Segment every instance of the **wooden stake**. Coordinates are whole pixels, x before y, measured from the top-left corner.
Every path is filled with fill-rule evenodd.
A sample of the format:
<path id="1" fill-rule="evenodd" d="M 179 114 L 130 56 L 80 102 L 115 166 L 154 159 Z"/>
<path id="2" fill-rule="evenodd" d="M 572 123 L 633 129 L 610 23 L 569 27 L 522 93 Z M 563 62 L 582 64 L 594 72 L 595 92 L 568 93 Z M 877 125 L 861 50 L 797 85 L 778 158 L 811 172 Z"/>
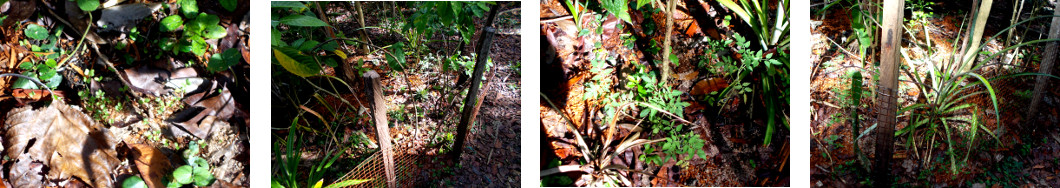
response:
<path id="1" fill-rule="evenodd" d="M 875 163 L 873 166 L 873 173 L 875 186 L 880 187 L 889 187 L 893 180 L 890 174 L 890 163 L 893 151 L 893 143 L 894 127 L 896 123 L 897 105 L 896 100 L 898 77 L 898 72 L 901 65 L 900 56 L 900 52 L 902 33 L 902 25 L 904 13 L 904 0 L 885 0 L 884 4 L 882 26 L 883 35 L 882 35 L 880 59 L 880 80 L 877 91 L 878 111 L 876 139 L 876 154 Z"/>
<path id="2" fill-rule="evenodd" d="M 479 101 L 475 100 L 479 94 L 479 86 L 482 81 L 482 77 L 488 58 L 493 37 L 496 33 L 496 29 L 491 26 L 498 11 L 499 6 L 495 4 L 491 8 L 486 24 L 486 26 L 481 34 L 479 42 L 477 45 L 477 58 L 475 67 L 471 78 L 472 82 L 465 100 L 458 128 L 458 134 L 454 143 L 451 155 L 455 161 L 459 161 L 467 134 L 468 126 L 472 123 L 471 118 L 473 110 Z"/>
<path id="3" fill-rule="evenodd" d="M 381 77 L 374 71 L 369 71 L 362 76 L 370 82 L 372 91 L 373 105 L 373 116 L 376 126 L 377 135 L 381 151 L 383 156 L 383 160 L 388 186 L 392 188 L 396 187 L 393 157 L 393 151 L 389 129 L 388 122 L 386 118 L 386 114 L 387 108 L 386 103 L 383 97 L 384 95 L 381 88 Z"/>

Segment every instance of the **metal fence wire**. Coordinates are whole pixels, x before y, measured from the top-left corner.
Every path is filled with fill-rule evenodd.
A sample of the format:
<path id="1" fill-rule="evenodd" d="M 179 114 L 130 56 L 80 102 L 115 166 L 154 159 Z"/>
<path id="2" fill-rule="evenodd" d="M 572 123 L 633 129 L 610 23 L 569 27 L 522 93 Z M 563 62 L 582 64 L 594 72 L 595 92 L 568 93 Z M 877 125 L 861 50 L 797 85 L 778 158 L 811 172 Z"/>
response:
<path id="1" fill-rule="evenodd" d="M 339 182 L 349 180 L 353 180 L 370 179 L 370 181 L 349 187 L 387 187 L 387 183 L 386 170 L 383 161 L 382 152 L 376 152 L 359 164 L 349 172 L 334 182 Z M 396 185 L 400 187 L 411 187 L 418 182 L 423 182 L 428 175 L 425 171 L 419 169 L 420 164 L 417 163 L 417 155 L 404 154 L 403 150 L 409 148 L 395 148 L 394 157 L 394 168 Z"/>

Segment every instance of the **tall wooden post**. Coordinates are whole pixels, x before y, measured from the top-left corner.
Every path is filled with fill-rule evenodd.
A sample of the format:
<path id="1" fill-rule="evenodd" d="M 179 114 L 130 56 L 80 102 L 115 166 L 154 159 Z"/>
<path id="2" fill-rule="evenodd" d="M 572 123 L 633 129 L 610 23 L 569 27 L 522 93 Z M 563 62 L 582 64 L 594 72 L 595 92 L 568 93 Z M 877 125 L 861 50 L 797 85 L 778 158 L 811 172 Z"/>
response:
<path id="1" fill-rule="evenodd" d="M 878 85 L 876 98 L 878 109 L 876 140 L 876 155 L 875 162 L 873 166 L 873 175 L 875 186 L 880 187 L 890 187 L 893 180 L 890 173 L 890 163 L 893 152 L 893 145 L 894 128 L 896 124 L 897 105 L 896 101 L 898 77 L 899 70 L 901 65 L 900 52 L 902 33 L 902 24 L 904 13 L 904 0 L 885 0 L 883 12 L 882 29 L 883 34 L 881 43 L 880 64 L 880 81 Z"/>
<path id="2" fill-rule="evenodd" d="M 367 80 L 370 85 L 371 91 L 371 96 L 373 99 L 373 115 L 376 126 L 375 126 L 385 169 L 388 187 L 396 187 L 393 158 L 393 151 L 389 129 L 388 121 L 386 118 L 386 111 L 387 109 L 381 86 L 380 76 L 374 71 L 368 71 L 362 76 Z"/>
<path id="3" fill-rule="evenodd" d="M 486 26 L 481 34 L 479 42 L 477 45 L 477 57 L 475 67 L 471 78 L 472 82 L 465 100 L 458 128 L 458 133 L 453 146 L 453 151 L 451 155 L 455 161 L 459 161 L 467 134 L 468 127 L 471 123 L 473 109 L 479 102 L 476 97 L 479 93 L 479 86 L 482 81 L 482 77 L 488 58 L 493 37 L 496 33 L 496 29 L 492 27 L 493 20 L 498 12 L 499 7 L 495 4 L 491 8 L 486 24 Z"/>
<path id="4" fill-rule="evenodd" d="M 1031 124 L 1037 116 L 1037 107 L 1041 100 L 1048 84 L 1048 78 L 1045 76 L 1038 76 L 1036 82 L 1034 94 L 1027 116 L 1025 124 Z M 1058 42 L 1049 42 L 1046 46 L 1043 61 L 1041 62 L 1040 69 L 1040 74 L 1051 74 L 1054 63 L 1057 59 L 1058 52 Z M 1051 39 L 1060 39 L 1060 17 L 1053 17 L 1050 30 L 1049 37 Z M 1060 16 L 1060 7 L 1054 9 L 1054 16 Z"/>

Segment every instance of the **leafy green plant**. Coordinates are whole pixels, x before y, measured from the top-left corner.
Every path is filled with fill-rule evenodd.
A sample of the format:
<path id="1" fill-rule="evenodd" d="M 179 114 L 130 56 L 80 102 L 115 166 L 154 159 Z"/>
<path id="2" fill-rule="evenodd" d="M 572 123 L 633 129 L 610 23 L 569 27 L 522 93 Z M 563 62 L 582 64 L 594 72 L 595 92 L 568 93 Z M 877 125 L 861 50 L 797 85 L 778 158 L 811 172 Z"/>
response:
<path id="1" fill-rule="evenodd" d="M 210 185 L 215 179 L 210 170 L 209 162 L 198 156 L 201 146 L 198 141 L 190 141 L 188 148 L 182 153 L 187 160 L 188 165 L 183 165 L 176 168 L 171 175 L 172 180 L 165 184 L 168 187 L 180 187 L 184 185 L 191 184 L 201 187 Z"/>
<path id="2" fill-rule="evenodd" d="M 223 26 L 219 25 L 220 19 L 215 15 L 199 12 L 196 0 L 179 0 L 180 12 L 185 16 L 175 15 L 170 15 L 162 19 L 160 23 L 160 30 L 167 32 L 176 32 L 182 30 L 181 37 L 177 40 L 170 39 L 157 41 L 159 45 L 165 51 L 170 51 L 174 54 L 181 52 L 193 54 L 199 56 L 203 55 L 210 46 L 205 40 L 208 39 L 218 39 L 227 36 L 227 31 Z"/>
<path id="3" fill-rule="evenodd" d="M 913 59 L 903 53 L 906 62 L 923 62 L 927 67 L 921 70 L 910 67 L 913 72 L 928 72 L 925 76 L 914 75 L 908 72 L 906 76 L 912 79 L 919 91 L 919 97 L 925 100 L 902 108 L 897 113 L 902 114 L 909 112 L 910 122 L 908 126 L 895 132 L 896 136 L 908 136 L 906 146 L 915 150 L 928 141 L 934 142 L 934 138 L 942 132 L 946 143 L 946 155 L 949 159 L 949 171 L 958 174 L 956 145 L 953 138 L 968 134 L 968 139 L 965 143 L 973 143 L 979 130 L 986 132 L 996 141 L 1000 141 L 992 131 L 984 127 L 978 114 L 981 110 L 973 102 L 966 100 L 979 95 L 989 96 L 994 114 L 994 120 L 999 128 L 1003 125 L 1000 114 L 999 101 L 991 81 L 999 78 L 989 79 L 975 72 L 987 66 L 983 64 L 972 66 L 964 65 L 974 63 L 967 62 L 960 57 L 945 60 L 940 63 L 936 63 L 929 59 Z M 1049 41 L 1060 41 L 1060 39 L 1041 39 L 1018 44 L 1005 48 L 995 53 L 981 52 L 984 45 L 974 45 L 980 47 L 972 49 L 970 53 L 977 53 L 990 54 L 984 61 L 989 61 L 1006 51 L 1022 46 Z M 1028 19 L 1012 25 L 996 34 L 990 38 L 995 38 L 1009 29 L 1032 20 L 1052 16 L 1044 16 Z M 1060 78 L 1055 76 L 1035 73 L 1024 73 L 999 77 L 1004 78 L 1018 76 L 1048 76 L 1052 78 Z M 963 161 L 966 161 L 972 150 L 972 144 L 967 144 L 968 149 Z M 966 125 L 967 129 L 960 129 L 957 125 Z M 936 147 L 933 143 L 923 147 Z M 959 67 L 972 67 L 965 70 Z M 961 130 L 969 130 L 962 134 Z M 929 53 L 934 49 L 928 48 Z"/>
<path id="4" fill-rule="evenodd" d="M 299 169 L 301 162 L 301 154 L 302 142 L 297 132 L 299 117 L 295 117 L 288 129 L 288 134 L 286 138 L 273 144 L 273 151 L 280 151 L 275 153 L 274 165 L 277 166 L 272 183 L 272 187 L 283 187 L 296 188 L 302 185 L 315 188 L 324 187 L 342 187 L 354 185 L 366 182 L 371 180 L 347 180 L 331 184 L 327 186 L 323 186 L 323 176 L 332 166 L 337 159 L 341 157 L 347 147 L 342 147 L 338 151 L 332 152 L 328 152 L 320 162 L 312 166 L 309 170 Z M 308 173 L 308 176 L 303 176 L 302 173 Z"/>
<path id="5" fill-rule="evenodd" d="M 775 46 L 786 46 L 790 39 L 787 37 L 789 30 L 789 17 L 788 0 L 770 1 L 739 1 L 741 4 L 737 4 L 731 0 L 719 0 L 718 2 L 723 6 L 731 10 L 743 21 L 750 26 L 760 40 L 754 42 L 759 42 L 762 47 Z M 776 7 L 776 12 L 771 12 L 768 7 Z M 774 2 L 778 3 L 774 6 L 768 4 Z M 770 16 L 771 13 L 776 16 Z"/>
<path id="6" fill-rule="evenodd" d="M 132 176 L 130 177 L 125 179 L 122 183 L 122 187 L 125 188 L 146 188 L 148 187 L 142 178 L 138 176 Z"/>
<path id="7" fill-rule="evenodd" d="M 788 74 L 789 56 L 785 51 L 786 47 L 770 50 L 750 50 L 751 41 L 747 41 L 743 36 L 738 33 L 732 36 L 737 47 L 732 51 L 741 55 L 739 60 L 735 61 L 727 57 L 723 57 L 717 64 L 725 71 L 727 76 L 732 78 L 732 83 L 740 83 L 724 89 L 716 94 L 720 99 L 742 96 L 744 103 L 751 104 L 756 99 L 761 99 L 761 103 L 765 106 L 767 122 L 766 136 L 763 144 L 767 145 L 771 142 L 775 128 L 781 125 L 788 126 L 786 110 L 790 95 L 790 88 L 786 86 L 790 81 Z M 727 41 L 712 43 L 712 45 L 718 45 L 731 43 Z M 750 94 L 763 97 L 745 97 Z M 759 78 L 757 82 L 753 82 L 755 75 Z M 722 101 L 714 99 L 707 99 L 711 101 Z"/>
<path id="8" fill-rule="evenodd" d="M 542 171 L 541 175 L 546 176 L 559 173 L 575 171 L 580 171 L 591 174 L 591 176 L 583 176 L 588 183 L 587 185 L 596 187 L 607 186 L 629 185 L 630 180 L 621 175 L 624 172 L 632 173 L 641 171 L 634 170 L 625 165 L 619 164 L 612 164 L 612 159 L 636 146 L 655 143 L 667 140 L 668 139 L 656 139 L 652 140 L 640 138 L 642 133 L 646 130 L 638 125 L 623 123 L 618 123 L 613 119 L 603 124 L 604 128 L 603 134 L 595 134 L 594 140 L 598 140 L 602 142 L 586 142 L 587 138 L 583 137 L 583 134 L 573 127 L 573 122 L 568 117 L 566 127 L 575 137 L 575 143 L 582 155 L 584 163 L 575 165 L 562 165 Z M 670 116 L 675 119 L 687 123 L 689 122 L 680 118 L 655 106 L 641 102 L 628 102 L 619 106 L 617 111 L 612 114 L 616 119 L 624 117 L 621 112 L 634 110 L 634 105 L 652 108 Z M 616 134 L 619 129 L 624 129 L 631 132 L 625 136 L 620 138 Z M 545 100 L 556 110 L 556 106 L 550 102 L 546 97 Z M 611 141 L 620 141 L 614 146 Z M 541 96 L 545 97 L 542 93 Z"/>

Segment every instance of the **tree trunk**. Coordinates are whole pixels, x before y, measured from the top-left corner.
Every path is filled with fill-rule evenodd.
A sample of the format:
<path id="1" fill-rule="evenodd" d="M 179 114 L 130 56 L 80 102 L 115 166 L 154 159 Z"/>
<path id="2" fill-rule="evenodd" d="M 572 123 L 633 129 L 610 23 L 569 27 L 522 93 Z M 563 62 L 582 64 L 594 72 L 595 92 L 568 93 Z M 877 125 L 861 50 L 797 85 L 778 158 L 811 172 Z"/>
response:
<path id="1" fill-rule="evenodd" d="M 957 62 L 960 68 L 958 69 L 962 72 L 968 71 L 975 66 L 974 60 L 978 55 L 978 50 L 981 45 L 981 41 L 987 19 L 991 10 L 993 0 L 982 0 L 978 7 L 979 7 L 976 11 L 976 17 L 972 26 L 972 29 L 968 31 L 968 37 L 966 37 L 967 48 L 963 49 L 963 54 L 958 57 L 962 58 Z"/>
<path id="2" fill-rule="evenodd" d="M 894 127 L 896 123 L 897 105 L 896 101 L 898 77 L 898 72 L 901 65 L 899 50 L 901 46 L 902 30 L 904 12 L 904 0 L 885 0 L 884 4 L 882 26 L 884 35 L 882 35 L 880 59 L 880 82 L 877 89 L 878 113 L 877 121 L 878 125 L 876 135 L 876 155 L 875 162 L 873 166 L 873 176 L 877 187 L 890 187 L 893 180 L 890 174 L 890 163 L 893 151 L 893 145 Z"/>
<path id="3" fill-rule="evenodd" d="M 670 1 L 667 5 L 667 9 L 666 13 L 667 15 L 665 38 L 664 44 L 663 59 L 661 63 L 661 78 L 659 83 L 664 84 L 668 83 L 668 79 L 670 75 L 670 67 L 671 59 L 670 61 L 671 47 L 671 38 L 673 27 L 673 13 L 676 9 L 677 1 Z"/>
<path id="4" fill-rule="evenodd" d="M 1033 124 L 1033 123 L 1037 116 L 1038 109 L 1037 107 L 1041 101 L 1046 88 L 1049 84 L 1048 77 L 1043 75 L 1037 77 L 1033 98 L 1026 118 L 1027 124 Z M 1055 62 L 1057 60 L 1058 42 L 1048 42 L 1044 51 L 1043 60 L 1040 65 L 1040 74 L 1052 74 L 1051 72 Z M 1053 17 L 1050 30 L 1049 37 L 1051 39 L 1060 39 L 1060 17 Z M 1060 16 L 1060 7 L 1054 8 L 1054 16 Z"/>

